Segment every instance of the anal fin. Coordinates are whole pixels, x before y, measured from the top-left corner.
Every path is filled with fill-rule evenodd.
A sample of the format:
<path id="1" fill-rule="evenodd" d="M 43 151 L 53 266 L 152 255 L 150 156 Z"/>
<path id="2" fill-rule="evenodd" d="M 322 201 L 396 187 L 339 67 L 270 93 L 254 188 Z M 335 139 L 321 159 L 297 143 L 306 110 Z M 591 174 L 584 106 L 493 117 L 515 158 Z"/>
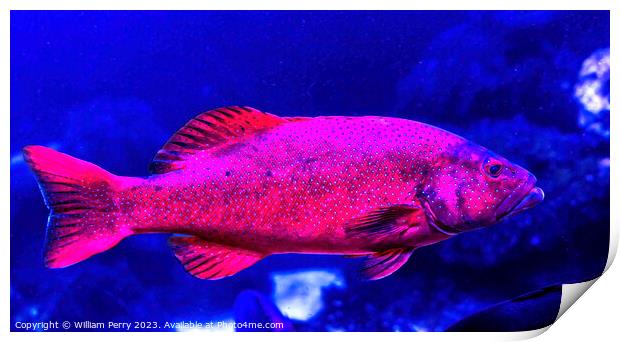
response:
<path id="1" fill-rule="evenodd" d="M 406 263 L 413 252 L 413 249 L 409 248 L 401 248 L 397 249 L 391 249 L 386 251 L 375 253 L 369 256 L 365 262 L 361 273 L 369 280 L 377 280 L 388 276 L 395 272 Z"/>
<path id="2" fill-rule="evenodd" d="M 266 255 L 253 251 L 226 246 L 209 242 L 197 237 L 189 236 L 173 236 L 168 240 L 177 258 L 183 265 L 186 271 L 196 277 L 202 279 L 216 280 L 233 275 L 261 260 Z"/>

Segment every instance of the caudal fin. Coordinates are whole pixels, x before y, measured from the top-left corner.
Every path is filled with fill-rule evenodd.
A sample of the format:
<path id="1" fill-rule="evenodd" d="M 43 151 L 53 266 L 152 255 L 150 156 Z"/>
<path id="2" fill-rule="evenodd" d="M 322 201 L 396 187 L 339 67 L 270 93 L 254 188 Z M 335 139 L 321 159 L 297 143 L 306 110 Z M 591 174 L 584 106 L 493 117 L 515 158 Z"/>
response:
<path id="1" fill-rule="evenodd" d="M 25 160 L 33 171 L 39 184 L 46 205 L 50 210 L 47 226 L 45 265 L 51 268 L 61 268 L 74 264 L 114 246 L 132 232 L 117 223 L 118 214 L 116 205 L 112 196 L 120 188 L 122 177 L 118 177 L 95 165 L 42 146 L 27 146 L 23 150 Z"/>

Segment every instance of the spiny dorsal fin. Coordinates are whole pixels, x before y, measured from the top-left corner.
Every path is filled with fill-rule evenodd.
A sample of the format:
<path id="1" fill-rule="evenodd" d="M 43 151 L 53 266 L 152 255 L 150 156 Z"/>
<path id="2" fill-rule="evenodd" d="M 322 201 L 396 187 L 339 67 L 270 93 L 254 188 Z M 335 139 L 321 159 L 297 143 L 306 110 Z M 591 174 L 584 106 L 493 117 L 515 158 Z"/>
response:
<path id="1" fill-rule="evenodd" d="M 237 142 L 243 138 L 256 133 L 276 126 L 287 121 L 286 119 L 245 106 L 234 106 L 215 109 L 201 114 L 192 119 L 174 134 L 158 152 L 149 166 L 150 172 L 157 174 L 166 173 L 183 168 L 184 159 L 201 151 L 226 144 Z"/>
<path id="2" fill-rule="evenodd" d="M 191 236 L 173 236 L 168 240 L 177 258 L 183 265 L 186 271 L 198 278 L 203 279 L 216 280 L 233 275 L 242 270 L 253 265 L 266 256 L 258 252 L 242 249 L 211 243 L 200 238 Z"/>
<path id="3" fill-rule="evenodd" d="M 377 280 L 388 276 L 396 271 L 406 263 L 413 252 L 413 249 L 409 248 L 402 248 L 398 249 L 394 249 L 372 254 L 367 259 L 362 270 L 362 274 L 369 280 Z"/>

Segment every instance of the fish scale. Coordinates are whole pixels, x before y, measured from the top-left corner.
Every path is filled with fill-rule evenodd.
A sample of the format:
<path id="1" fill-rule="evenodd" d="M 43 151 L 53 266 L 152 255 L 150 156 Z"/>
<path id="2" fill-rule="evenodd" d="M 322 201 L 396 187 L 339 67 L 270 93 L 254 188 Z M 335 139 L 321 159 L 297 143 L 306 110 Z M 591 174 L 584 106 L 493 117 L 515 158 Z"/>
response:
<path id="1" fill-rule="evenodd" d="M 149 167 L 153 175 L 145 178 L 116 176 L 94 165 L 41 146 L 29 146 L 24 149 L 25 159 L 35 173 L 50 211 L 46 265 L 53 268 L 68 266 L 112 247 L 127 236 L 145 233 L 173 233 L 170 243 L 177 257 L 190 274 L 203 279 L 218 279 L 235 274 L 271 254 L 295 253 L 355 255 L 368 256 L 362 273 L 372 280 L 390 275 L 405 264 L 414 249 L 444 240 L 456 234 L 490 225 L 512 214 L 529 208 L 542 201 L 543 192 L 535 186 L 536 179 L 529 172 L 488 150 L 452 133 L 415 121 L 374 116 L 358 117 L 280 117 L 248 107 L 226 107 L 200 114 L 175 133 L 157 154 Z"/>

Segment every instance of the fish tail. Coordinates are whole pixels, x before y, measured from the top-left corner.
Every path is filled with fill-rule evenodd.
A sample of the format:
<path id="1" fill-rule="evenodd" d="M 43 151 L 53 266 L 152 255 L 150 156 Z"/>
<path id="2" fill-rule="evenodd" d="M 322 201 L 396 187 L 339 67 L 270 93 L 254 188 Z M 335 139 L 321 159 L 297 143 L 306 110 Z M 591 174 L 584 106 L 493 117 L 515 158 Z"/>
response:
<path id="1" fill-rule="evenodd" d="M 35 174 L 46 205 L 50 210 L 47 227 L 45 254 L 45 265 L 50 268 L 62 268 L 79 262 L 113 247 L 125 237 L 131 235 L 131 230 L 119 222 L 120 216 L 118 206 L 115 202 L 115 193 L 134 178 L 116 176 L 91 163 L 70 156 L 42 146 L 27 146 L 23 150 L 25 160 Z"/>

